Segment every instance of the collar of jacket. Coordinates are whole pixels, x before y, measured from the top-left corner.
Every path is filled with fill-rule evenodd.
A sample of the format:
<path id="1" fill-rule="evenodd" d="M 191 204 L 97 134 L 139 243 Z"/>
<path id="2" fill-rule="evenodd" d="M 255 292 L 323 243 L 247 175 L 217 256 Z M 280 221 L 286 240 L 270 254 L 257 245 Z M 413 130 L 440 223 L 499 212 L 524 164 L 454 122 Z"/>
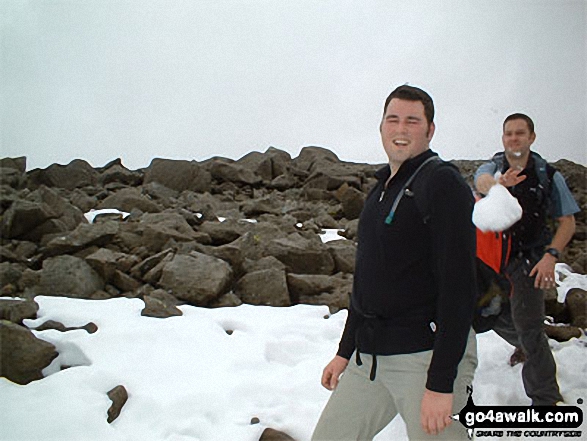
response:
<path id="1" fill-rule="evenodd" d="M 438 154 L 430 149 L 427 150 L 418 155 L 403 162 L 393 179 L 401 179 L 402 176 L 409 176 L 417 169 L 419 165 L 427 159 L 432 156 L 438 156 Z M 391 172 L 390 166 L 391 165 L 387 164 L 375 172 L 375 177 L 380 181 L 386 182 L 390 178 Z"/>

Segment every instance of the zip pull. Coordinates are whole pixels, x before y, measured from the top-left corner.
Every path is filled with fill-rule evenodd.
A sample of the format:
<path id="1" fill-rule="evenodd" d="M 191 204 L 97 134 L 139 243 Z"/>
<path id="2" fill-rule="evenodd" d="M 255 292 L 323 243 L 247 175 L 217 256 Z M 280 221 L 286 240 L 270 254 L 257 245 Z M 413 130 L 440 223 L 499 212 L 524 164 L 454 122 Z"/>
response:
<path id="1" fill-rule="evenodd" d="M 379 201 L 380 203 L 383 199 L 385 194 L 385 189 L 383 190 L 382 191 L 380 195 Z"/>

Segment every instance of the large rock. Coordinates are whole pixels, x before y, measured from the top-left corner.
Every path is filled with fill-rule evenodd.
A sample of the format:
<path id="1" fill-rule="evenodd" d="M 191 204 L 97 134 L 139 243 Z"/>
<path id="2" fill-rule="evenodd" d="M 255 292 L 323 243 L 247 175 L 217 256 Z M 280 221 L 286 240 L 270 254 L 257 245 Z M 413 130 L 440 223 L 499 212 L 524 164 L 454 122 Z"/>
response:
<path id="1" fill-rule="evenodd" d="M 213 178 L 221 182 L 230 182 L 243 185 L 257 185 L 261 183 L 262 179 L 252 171 L 245 167 L 234 163 L 228 163 L 221 161 L 215 161 L 210 168 L 210 172 Z"/>
<path id="2" fill-rule="evenodd" d="M 217 258 L 196 252 L 193 252 L 187 255 L 177 254 L 169 261 L 162 264 L 159 286 L 173 294 L 176 298 L 197 306 L 204 306 L 218 298 L 227 291 L 232 281 L 232 270 L 226 262 Z"/>
<path id="3" fill-rule="evenodd" d="M 81 224 L 73 231 L 63 236 L 57 237 L 49 241 L 46 246 L 46 254 L 53 256 L 60 254 L 74 253 L 79 250 L 92 246 L 103 246 L 111 242 L 119 230 L 119 223 L 115 221 L 106 221 L 104 222 L 89 224 Z"/>
<path id="4" fill-rule="evenodd" d="M 366 198 L 366 195 L 362 192 L 353 187 L 352 187 L 345 183 L 337 190 L 336 195 L 337 199 L 341 202 L 343 210 L 343 214 L 346 219 L 351 220 L 359 218 L 361 212 Z"/>
<path id="5" fill-rule="evenodd" d="M 126 212 L 130 212 L 137 209 L 145 213 L 158 213 L 163 209 L 156 203 L 141 193 L 140 189 L 136 188 L 124 188 L 107 197 L 98 205 L 98 209 L 108 209 L 106 208 L 117 209 Z"/>
<path id="6" fill-rule="evenodd" d="M 92 298 L 92 295 L 98 291 L 102 291 L 105 286 L 104 281 L 92 267 L 84 260 L 77 257 L 67 255 L 63 255 L 46 259 L 43 263 L 39 284 L 36 288 L 36 293 L 40 295 L 72 297 L 75 298 Z"/>
<path id="7" fill-rule="evenodd" d="M 7 320 L 16 324 L 22 324 L 23 319 L 35 319 L 37 316 L 37 312 L 39 308 L 38 304 L 32 300 L 14 299 L 0 299 L 0 320 Z"/>
<path id="8" fill-rule="evenodd" d="M 317 238 L 316 240 L 308 240 L 297 233 L 293 233 L 284 238 L 278 238 L 270 241 L 266 248 L 266 255 L 271 255 L 275 257 L 285 264 L 289 272 L 304 274 L 332 274 L 335 268 L 334 261 L 326 246 Z"/>
<path id="9" fill-rule="evenodd" d="M 188 224 L 184 217 L 174 211 L 169 212 L 157 213 L 145 213 L 140 220 L 140 230 L 142 230 L 142 234 L 144 246 L 157 252 L 161 250 L 166 243 L 171 239 L 178 242 L 201 241 L 205 243 L 211 242 L 209 236 L 198 233 Z"/>
<path id="10" fill-rule="evenodd" d="M 573 288 L 567 293 L 565 301 L 571 320 L 571 325 L 583 329 L 587 329 L 587 291 L 579 288 Z"/>
<path id="11" fill-rule="evenodd" d="M 270 146 L 265 153 L 256 152 L 256 151 L 250 153 L 239 159 L 236 163 L 250 170 L 255 174 L 262 178 L 265 183 L 268 183 L 277 177 L 284 174 L 289 170 L 291 162 L 291 157 L 288 153 Z"/>
<path id="12" fill-rule="evenodd" d="M 92 186 L 97 183 L 98 173 L 90 164 L 83 160 L 79 159 L 75 159 L 67 165 L 53 164 L 45 169 L 36 169 L 29 172 L 29 186 L 35 188 L 41 185 L 45 185 L 51 187 L 57 187 L 71 190 L 88 186 Z"/>
<path id="13" fill-rule="evenodd" d="M 124 167 L 121 160 L 119 159 L 113 161 L 103 168 L 99 178 L 99 183 L 104 186 L 113 183 L 115 183 L 132 186 L 136 186 L 142 184 L 143 177 L 141 173 L 136 171 L 131 171 Z"/>
<path id="14" fill-rule="evenodd" d="M 144 179 L 144 183 L 157 182 L 169 188 L 180 192 L 186 190 L 202 193 L 211 191 L 211 175 L 195 161 L 175 160 L 170 159 L 154 158 L 146 171 Z"/>
<path id="15" fill-rule="evenodd" d="M 333 257 L 335 264 L 335 272 L 350 273 L 354 273 L 356 254 L 356 245 L 354 242 L 342 239 L 338 240 L 334 240 L 327 243 L 326 246 Z"/>
<path id="16" fill-rule="evenodd" d="M 338 156 L 333 152 L 327 149 L 320 147 L 309 146 L 301 149 L 300 154 L 292 161 L 295 167 L 307 171 L 313 171 L 319 168 L 324 168 L 331 166 L 340 162 Z"/>
<path id="17" fill-rule="evenodd" d="M 285 271 L 277 269 L 265 269 L 245 274 L 237 283 L 235 288 L 235 292 L 241 299 L 245 303 L 257 305 L 282 306 L 290 306 L 291 303 L 288 290 Z"/>
<path id="18" fill-rule="evenodd" d="M 51 219 L 57 218 L 58 214 L 48 205 L 44 203 L 33 202 L 25 200 L 16 200 L 3 215 L 1 221 L 1 227 L 2 237 L 9 239 L 31 237 L 30 232 L 42 225 Z M 38 241 L 41 237 L 33 237 L 34 241 Z"/>
<path id="19" fill-rule="evenodd" d="M 209 235 L 211 239 L 211 244 L 216 246 L 230 243 L 239 238 L 243 234 L 251 228 L 247 223 L 238 222 L 238 220 L 232 219 L 227 219 L 223 222 L 213 221 L 205 221 L 198 227 L 199 231 L 203 232 Z"/>
<path id="20" fill-rule="evenodd" d="M 2 344 L 0 346 L 0 375 L 17 384 L 25 385 L 33 381 L 43 378 L 42 370 L 50 364 L 52 360 L 56 358 L 58 354 L 52 344 L 36 338 L 31 331 L 24 327 L 5 320 L 0 320 L 0 340 Z"/>
<path id="21" fill-rule="evenodd" d="M 328 305 L 331 313 L 334 313 L 341 309 L 348 308 L 352 289 L 353 280 L 352 276 L 339 273 L 334 276 L 299 274 L 287 274 L 287 281 L 293 303 L 297 303 L 317 305 Z"/>

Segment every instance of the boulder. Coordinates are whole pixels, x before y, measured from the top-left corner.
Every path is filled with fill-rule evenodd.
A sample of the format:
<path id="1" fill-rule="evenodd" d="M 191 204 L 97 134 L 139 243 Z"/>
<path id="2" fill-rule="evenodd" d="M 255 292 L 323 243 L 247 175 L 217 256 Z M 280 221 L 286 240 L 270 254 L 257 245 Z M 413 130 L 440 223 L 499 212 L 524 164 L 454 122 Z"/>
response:
<path id="1" fill-rule="evenodd" d="M 245 167 L 234 163 L 228 163 L 221 161 L 216 161 L 211 164 L 210 171 L 212 177 L 220 182 L 230 182 L 242 185 L 258 185 L 261 183 L 262 179 L 252 171 Z"/>
<path id="2" fill-rule="evenodd" d="M 295 441 L 295 439 L 283 432 L 270 428 L 266 428 L 262 433 L 258 441 Z"/>
<path id="3" fill-rule="evenodd" d="M 292 302 L 304 304 L 323 305 L 328 305 L 331 313 L 334 313 L 341 309 L 348 308 L 352 289 L 353 277 L 339 273 L 333 276 L 306 274 L 287 274 L 287 281 Z"/>
<path id="4" fill-rule="evenodd" d="M 177 301 L 175 297 L 163 290 L 159 289 L 154 291 L 150 294 L 143 297 L 145 308 L 141 311 L 141 315 L 158 318 L 165 318 L 183 315 L 182 311 L 176 307 Z"/>
<path id="5" fill-rule="evenodd" d="M 21 187 L 25 180 L 25 174 L 22 172 L 14 168 L 9 168 L 0 166 L 0 185 L 8 186 L 16 189 Z"/>
<path id="6" fill-rule="evenodd" d="M 309 146 L 302 148 L 299 155 L 292 161 L 294 166 L 299 169 L 306 171 L 312 171 L 318 168 L 327 168 L 340 162 L 338 156 L 333 152 L 327 149 L 320 147 Z"/>
<path id="7" fill-rule="evenodd" d="M 242 223 L 234 219 L 227 219 L 223 222 L 213 221 L 204 221 L 198 228 L 198 230 L 209 235 L 211 239 L 211 244 L 215 246 L 223 245 L 232 242 L 237 239 L 249 229 L 246 223 Z"/>
<path id="8" fill-rule="evenodd" d="M 45 169 L 37 169 L 33 170 L 28 173 L 28 181 L 27 186 L 30 188 L 36 188 L 42 185 L 49 187 L 55 187 L 64 188 L 68 190 L 96 185 L 98 178 L 98 172 L 92 168 L 92 166 L 85 161 L 80 159 L 75 159 L 66 165 L 53 164 Z"/>
<path id="9" fill-rule="evenodd" d="M 48 205 L 44 203 L 33 202 L 25 200 L 16 200 L 3 215 L 1 221 L 1 234 L 3 238 L 11 239 L 12 238 L 30 238 L 35 242 L 40 240 L 41 235 L 31 235 L 31 231 L 44 224 L 51 219 L 57 218 L 58 214 Z"/>
<path id="10" fill-rule="evenodd" d="M 0 158 L 0 168 L 5 169 L 10 169 L 18 171 L 20 173 L 26 173 L 26 156 L 21 157 L 17 157 L 13 158 L 10 157 Z"/>
<path id="11" fill-rule="evenodd" d="M 111 208 L 126 212 L 132 212 L 135 208 L 145 213 L 158 213 L 163 209 L 156 203 L 141 193 L 140 189 L 136 188 L 124 188 L 107 197 L 98 205 L 97 209 L 102 209 Z"/>
<path id="12" fill-rule="evenodd" d="M 179 192 L 186 190 L 202 193 L 211 191 L 211 174 L 194 161 L 178 160 L 154 158 L 145 172 L 144 183 L 156 182 Z"/>
<path id="13" fill-rule="evenodd" d="M 569 312 L 571 325 L 583 329 L 587 329 L 587 291 L 579 288 L 573 288 L 567 293 L 565 301 L 566 307 Z"/>
<path id="14" fill-rule="evenodd" d="M 291 162 L 291 157 L 288 153 L 270 146 L 265 153 L 255 152 L 251 152 L 238 160 L 236 164 L 240 165 L 248 169 L 258 176 L 262 178 L 265 183 L 268 183 L 277 177 L 284 174 L 289 170 Z"/>
<path id="15" fill-rule="evenodd" d="M 275 257 L 285 264 L 289 272 L 304 274 L 332 274 L 335 268 L 334 261 L 326 246 L 318 238 L 315 240 L 309 240 L 303 237 L 298 233 L 293 233 L 284 238 L 279 238 L 271 240 L 267 246 L 265 251 L 266 255 L 271 255 Z"/>
<path id="16" fill-rule="evenodd" d="M 114 388 L 110 390 L 107 394 L 112 403 L 110 407 L 107 412 L 107 422 L 111 423 L 118 418 L 124 405 L 128 399 L 128 393 L 123 385 L 119 385 Z"/>
<path id="17" fill-rule="evenodd" d="M 244 303 L 256 305 L 283 306 L 289 306 L 291 305 L 286 278 L 285 270 L 275 269 L 264 269 L 245 274 L 237 283 L 235 288 L 235 292 Z"/>
<path id="18" fill-rule="evenodd" d="M 335 273 L 341 272 L 344 273 L 354 273 L 357 246 L 354 242 L 347 240 L 341 239 L 339 240 L 334 240 L 325 244 L 327 248 L 333 257 L 335 265 Z"/>
<path id="19" fill-rule="evenodd" d="M 39 308 L 38 304 L 34 300 L 12 299 L 0 298 L 0 320 L 6 320 L 16 324 L 22 324 L 23 319 L 35 319 L 37 316 L 37 312 Z"/>
<path id="20" fill-rule="evenodd" d="M 2 343 L 0 346 L 0 376 L 4 377 L 13 382 L 21 385 L 25 385 L 33 381 L 43 378 L 42 370 L 48 366 L 58 355 L 53 345 L 45 341 L 36 338 L 32 332 L 24 327 L 5 320 L 0 320 L 0 340 Z"/>
<path id="21" fill-rule="evenodd" d="M 131 186 L 137 186 L 141 184 L 143 180 L 143 177 L 141 173 L 136 171 L 131 171 L 124 167 L 119 159 L 105 167 L 99 176 L 98 180 L 101 185 L 105 186 L 112 183 L 116 183 Z"/>
<path id="22" fill-rule="evenodd" d="M 187 222 L 184 217 L 177 213 L 171 211 L 160 213 L 146 213 L 141 216 L 140 221 L 139 228 L 142 232 L 143 244 L 149 249 L 157 252 L 163 249 L 164 245 L 171 239 L 180 242 L 198 241 L 207 242 L 211 241 L 208 235 L 198 234 Z"/>
<path id="23" fill-rule="evenodd" d="M 566 326 L 562 325 L 556 326 L 546 324 L 545 327 L 545 332 L 548 337 L 560 342 L 568 341 L 572 338 L 579 338 L 583 335 L 580 328 L 573 326 Z"/>
<path id="24" fill-rule="evenodd" d="M 345 183 L 337 190 L 336 195 L 337 199 L 341 202 L 343 210 L 343 214 L 346 219 L 351 220 L 358 218 L 362 210 L 366 197 L 364 193 Z"/>
<path id="25" fill-rule="evenodd" d="M 37 295 L 58 296 L 89 299 L 97 291 L 104 290 L 105 285 L 104 281 L 92 267 L 84 260 L 80 258 L 68 255 L 63 255 L 46 259 L 43 263 L 39 283 L 35 290 Z"/>
<path id="26" fill-rule="evenodd" d="M 83 160 L 79 159 L 75 159 L 66 165 L 53 164 L 45 169 L 35 169 L 28 173 L 28 186 L 34 188 L 43 185 L 50 187 L 57 187 L 71 190 L 88 186 L 93 186 L 97 184 L 98 173 L 90 164 Z"/>
<path id="27" fill-rule="evenodd" d="M 71 232 L 63 236 L 53 238 L 46 244 L 45 255 L 52 256 L 61 254 L 74 253 L 82 249 L 93 246 L 97 246 L 101 247 L 111 242 L 119 230 L 119 223 L 116 221 L 104 221 L 104 222 L 89 224 L 80 224 Z"/>
<path id="28" fill-rule="evenodd" d="M 217 258 L 196 252 L 193 252 L 187 255 L 177 254 L 169 261 L 162 264 L 161 273 L 158 285 L 171 293 L 178 299 L 183 300 L 195 306 L 205 306 L 226 293 L 232 281 L 232 270 L 226 262 Z"/>

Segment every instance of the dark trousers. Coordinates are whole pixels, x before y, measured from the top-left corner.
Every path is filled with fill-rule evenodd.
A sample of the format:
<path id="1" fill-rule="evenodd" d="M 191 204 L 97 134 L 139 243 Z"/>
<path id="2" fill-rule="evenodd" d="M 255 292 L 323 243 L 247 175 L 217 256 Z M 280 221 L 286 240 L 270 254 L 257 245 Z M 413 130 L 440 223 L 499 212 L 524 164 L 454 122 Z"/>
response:
<path id="1" fill-rule="evenodd" d="M 545 309 L 543 291 L 534 287 L 534 277 L 528 277 L 535 262 L 522 256 L 512 259 L 505 271 L 513 285 L 513 293 L 494 326 L 494 331 L 510 344 L 522 349 L 526 356 L 522 372 L 522 377 L 525 390 L 533 405 L 553 405 L 559 401 L 563 401 L 556 378 L 556 364 L 548 343 L 544 330 Z"/>

